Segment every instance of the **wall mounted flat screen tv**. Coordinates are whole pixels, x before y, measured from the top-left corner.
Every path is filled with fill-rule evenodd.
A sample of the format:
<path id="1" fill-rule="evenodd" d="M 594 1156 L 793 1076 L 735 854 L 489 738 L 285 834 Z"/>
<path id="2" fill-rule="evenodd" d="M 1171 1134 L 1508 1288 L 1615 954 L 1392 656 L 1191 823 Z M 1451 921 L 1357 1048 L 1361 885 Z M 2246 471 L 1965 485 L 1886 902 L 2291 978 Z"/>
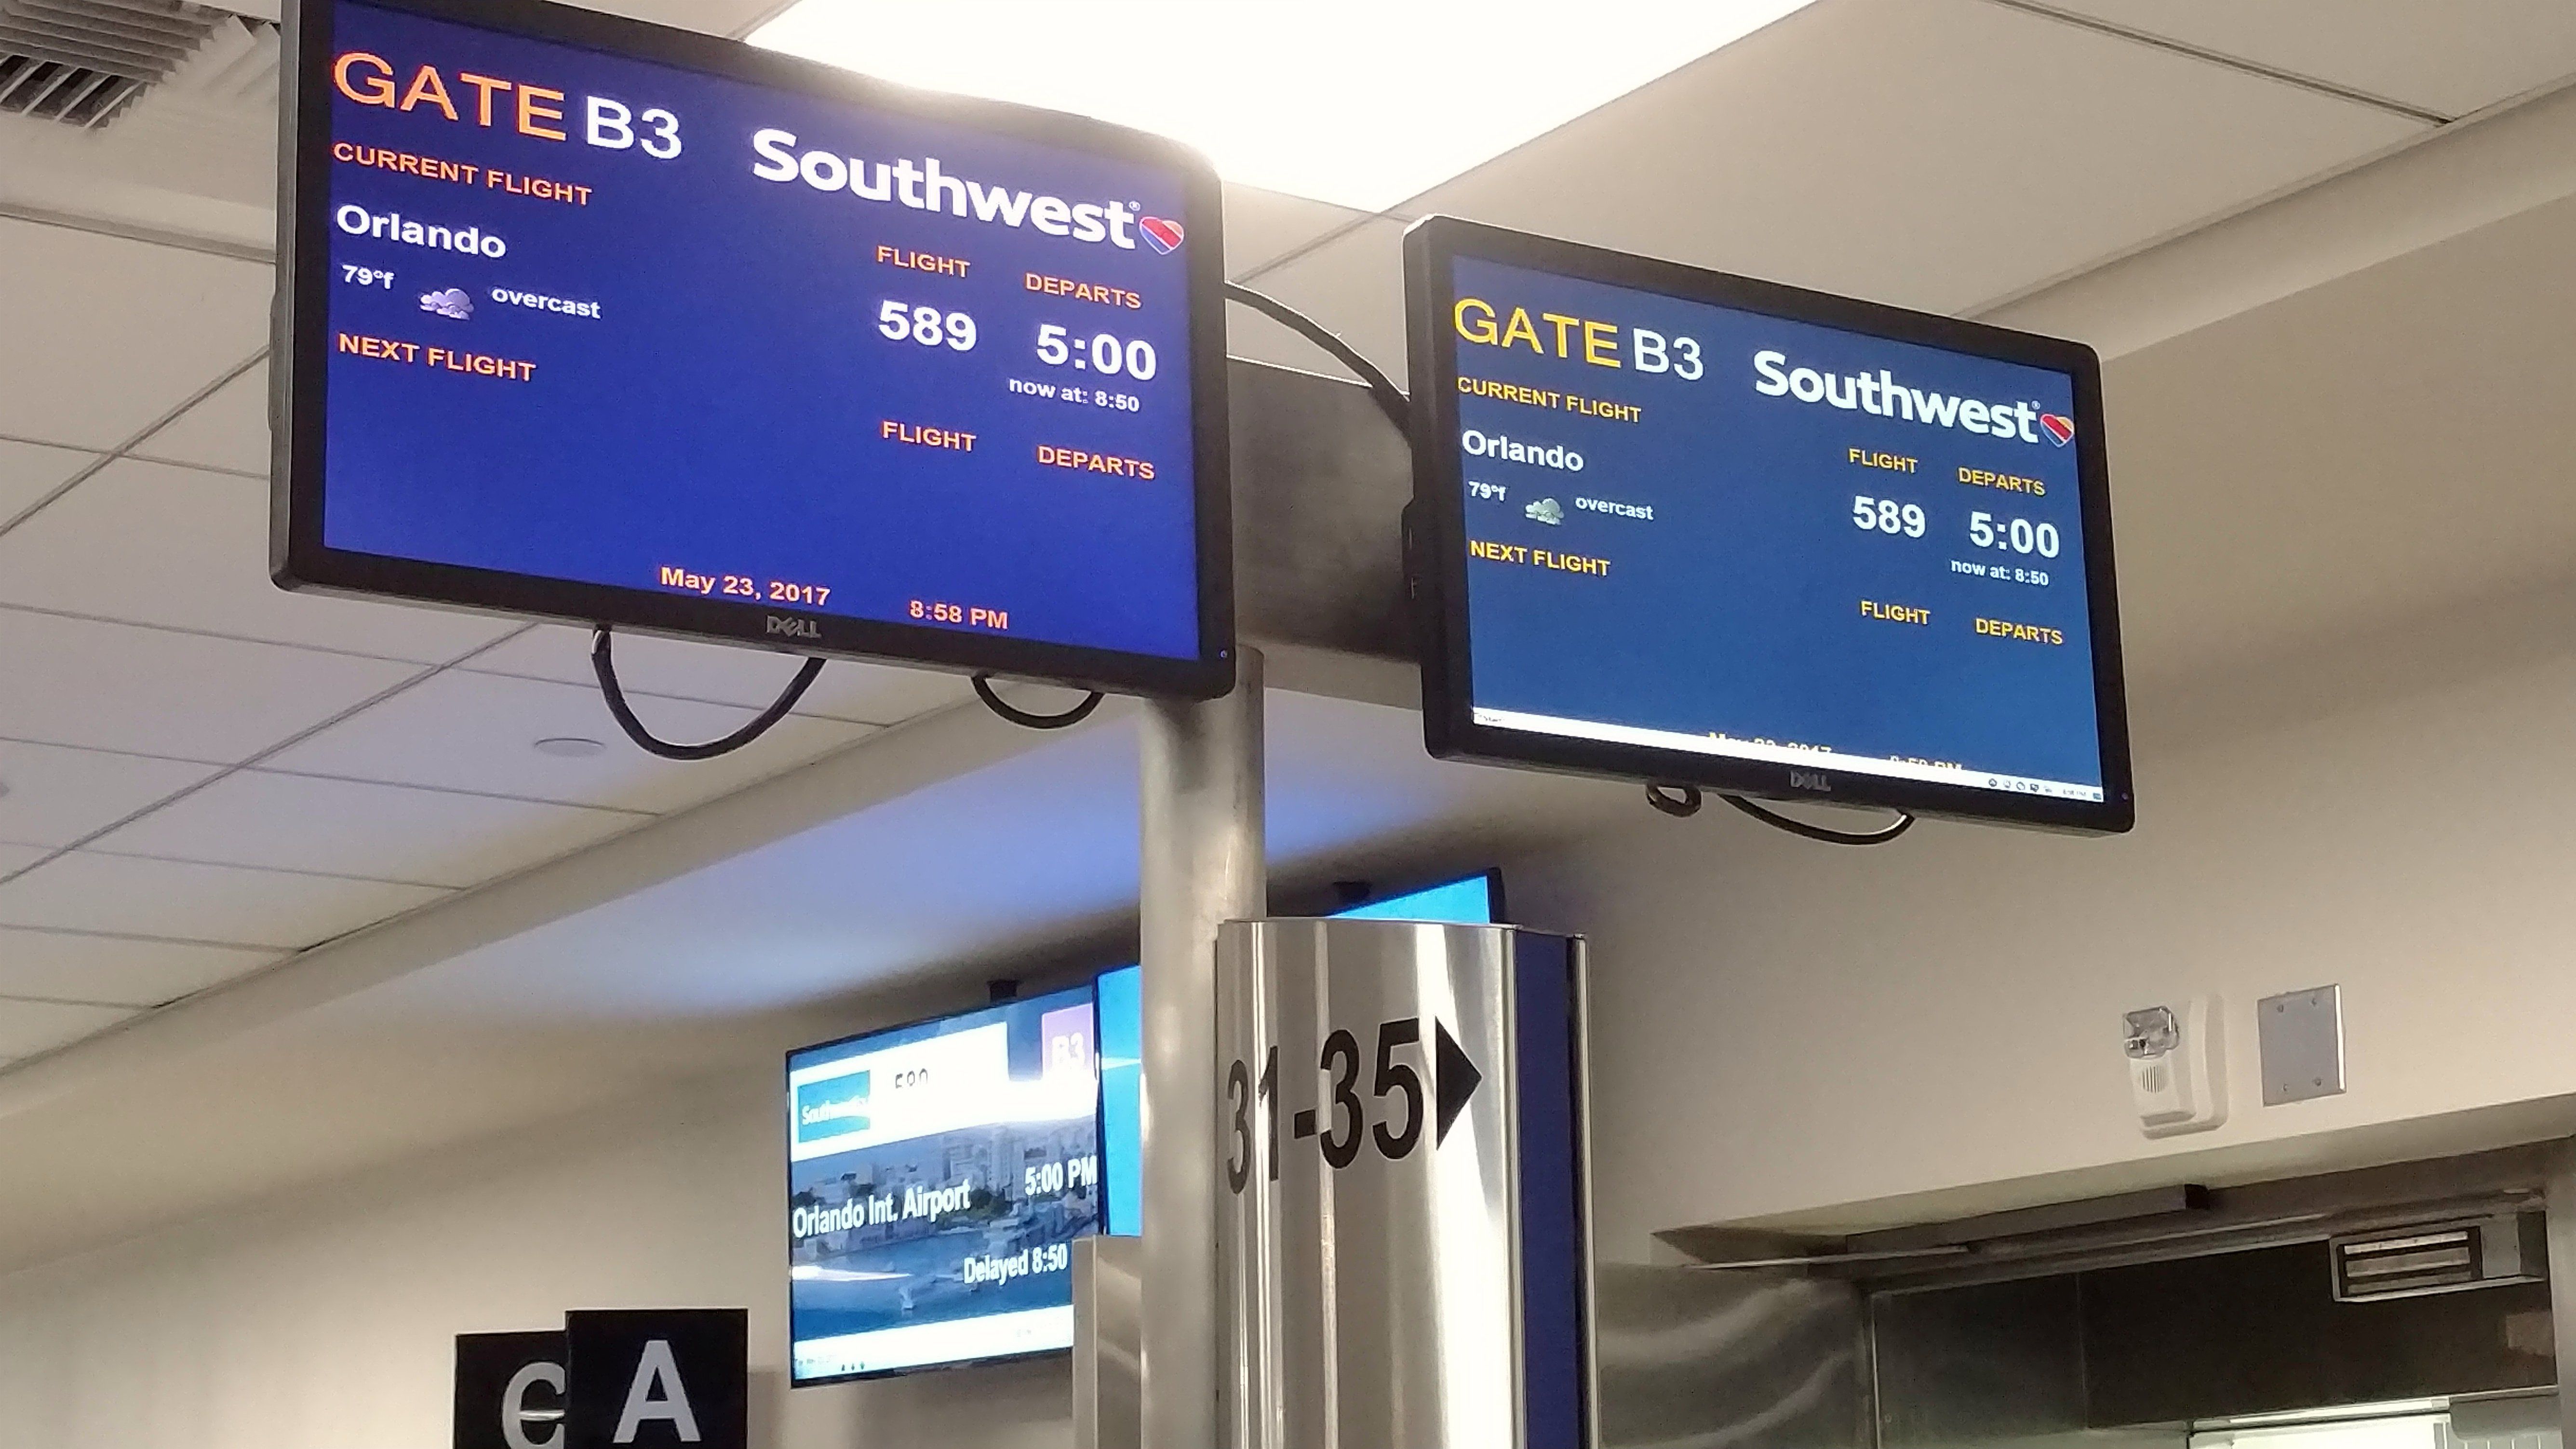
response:
<path id="1" fill-rule="evenodd" d="M 800 1050 L 787 1057 L 789 1176 L 788 1227 L 791 1377 L 800 1385 L 1064 1350 L 1073 1344 L 1071 1243 L 1096 1229 L 1101 1215 L 1094 996 L 1085 986 Z"/>
<path id="2" fill-rule="evenodd" d="M 1406 267 L 1416 478 L 1411 564 L 1422 603 L 1426 742 L 1443 757 L 2090 831 L 2126 831 L 2134 820 L 2097 358 L 2082 345 L 1435 217 L 1407 233 Z"/>
<path id="3" fill-rule="evenodd" d="M 1111 690 L 1210 698 L 1229 687 L 1233 670 L 1218 184 L 1206 161 L 1174 143 L 1070 115 L 920 93 L 739 44 L 532 0 L 308 0 L 291 8 L 290 137 L 280 215 L 283 262 L 271 568 L 281 584 L 771 646 L 1061 680 Z"/>
<path id="4" fill-rule="evenodd" d="M 1142 1042 L 1141 969 L 1130 964 L 1104 973 L 1095 982 L 1099 1015 L 1101 1164 L 1104 1188 L 1103 1232 L 1131 1237 L 1142 1233 L 1141 1090 Z M 1329 913 L 1336 917 L 1491 924 L 1505 919 L 1500 872 L 1489 871 L 1442 884 L 1372 899 Z"/>

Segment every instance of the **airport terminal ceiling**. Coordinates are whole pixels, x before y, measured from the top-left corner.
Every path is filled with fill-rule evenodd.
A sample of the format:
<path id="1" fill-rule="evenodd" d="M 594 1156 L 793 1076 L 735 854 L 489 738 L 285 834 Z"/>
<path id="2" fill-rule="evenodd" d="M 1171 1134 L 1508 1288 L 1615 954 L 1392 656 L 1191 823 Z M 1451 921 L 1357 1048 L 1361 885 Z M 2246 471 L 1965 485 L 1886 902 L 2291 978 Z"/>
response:
<path id="1" fill-rule="evenodd" d="M 265 581 L 267 255 L 267 127 L 255 61 L 220 89 L 171 89 L 85 142 L 0 113 L 0 270 L 31 347 L 0 369 L 0 970 L 0 1172 L 67 1185 L 5 1209 L 16 1262 L 138 1230 L 175 1210 L 110 1149 L 184 1099 L 208 1205 L 245 1199 L 760 1058 L 787 1027 L 868 993 L 971 990 L 992 958 L 1044 965 L 1066 941 L 1116 935 L 1133 903 L 1134 719 L 1117 706 L 1068 739 L 1025 738 L 972 711 L 958 679 L 838 662 L 779 729 L 742 757 L 682 768 L 633 756 L 599 715 L 580 630 L 274 593 Z M 2570 322 L 2554 277 L 2576 223 L 2565 153 L 2576 39 L 2554 7 L 2500 4 L 2450 45 L 2376 49 L 2358 32 L 2114 2 L 2054 7 L 1975 0 L 1825 0 L 1378 214 L 1240 186 L 1228 188 L 1226 273 L 1306 308 L 1386 366 L 1403 362 L 1397 236 L 1433 210 L 1941 312 L 2152 341 L 2110 351 L 2104 380 L 2143 776 L 2193 740 L 2321 708 L 2269 667 L 2419 627 L 2463 640 L 2448 668 L 2541 656 L 2576 525 L 2553 461 L 2569 452 L 2550 363 Z M 1453 863 L 1629 824 L 1635 795 L 1615 787 L 1438 765 L 1422 757 L 1407 664 L 1282 653 L 1272 666 L 1272 845 L 1286 874 Z M 771 698 L 791 666 L 778 656 L 640 640 L 619 650 L 640 713 L 675 735 L 722 734 Z M 1314 372 L 1330 365 L 1289 335 L 1237 311 L 1236 355 Z M 340 1083 L 330 1135 L 279 1128 L 316 1079 Z M 765 7 L 663 6 L 658 17 L 736 33 Z"/>

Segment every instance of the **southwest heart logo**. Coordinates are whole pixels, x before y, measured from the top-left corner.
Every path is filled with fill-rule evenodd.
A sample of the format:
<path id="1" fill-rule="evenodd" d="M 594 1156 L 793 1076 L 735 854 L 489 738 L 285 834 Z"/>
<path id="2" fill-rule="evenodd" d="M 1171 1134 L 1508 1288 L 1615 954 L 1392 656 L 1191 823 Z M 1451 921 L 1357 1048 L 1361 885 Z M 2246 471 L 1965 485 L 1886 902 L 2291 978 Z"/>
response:
<path id="1" fill-rule="evenodd" d="M 2071 442 L 2075 433 L 2075 425 L 2071 419 L 2051 413 L 2042 413 L 2038 420 L 2042 428 L 2056 445 L 2063 446 Z"/>
<path id="2" fill-rule="evenodd" d="M 1139 217 L 1139 227 L 1147 240 L 1161 255 L 1170 255 L 1183 244 L 1185 230 L 1180 223 L 1148 215 Z"/>

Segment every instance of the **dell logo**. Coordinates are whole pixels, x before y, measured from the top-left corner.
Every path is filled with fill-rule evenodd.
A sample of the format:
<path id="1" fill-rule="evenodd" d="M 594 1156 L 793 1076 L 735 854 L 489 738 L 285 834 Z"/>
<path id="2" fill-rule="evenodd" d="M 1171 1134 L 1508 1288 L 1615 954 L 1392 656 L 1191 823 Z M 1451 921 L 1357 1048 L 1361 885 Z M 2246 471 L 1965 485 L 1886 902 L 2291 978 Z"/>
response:
<path id="1" fill-rule="evenodd" d="M 1791 788 L 1821 793 L 1831 793 L 1833 788 L 1830 778 L 1823 773 L 1791 769 L 1788 773 Z"/>
<path id="2" fill-rule="evenodd" d="M 766 632 L 773 636 L 787 636 L 815 640 L 820 638 L 819 624 L 815 621 L 773 615 L 766 617 Z"/>

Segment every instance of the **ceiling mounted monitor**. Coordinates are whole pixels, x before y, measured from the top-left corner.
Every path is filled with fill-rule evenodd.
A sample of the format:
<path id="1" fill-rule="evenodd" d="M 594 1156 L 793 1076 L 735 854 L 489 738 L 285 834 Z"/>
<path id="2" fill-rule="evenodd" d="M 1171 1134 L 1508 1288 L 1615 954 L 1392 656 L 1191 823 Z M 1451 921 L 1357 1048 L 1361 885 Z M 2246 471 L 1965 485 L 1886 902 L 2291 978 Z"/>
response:
<path id="1" fill-rule="evenodd" d="M 2126 831 L 2133 813 L 2096 356 L 2082 345 L 1435 217 L 1410 230 L 1405 253 L 1415 432 L 1414 572 L 1421 599 L 1426 736 L 1434 754 L 1788 799 L 1811 799 L 2089 831 Z"/>
<path id="2" fill-rule="evenodd" d="M 280 244 L 284 267 L 272 567 L 279 584 L 1149 693 L 1210 698 L 1231 686 L 1233 663 L 1218 184 L 1204 160 L 1174 143 L 1078 117 L 907 90 L 763 50 L 562 6 L 482 0 L 312 0 L 296 7 Z"/>
<path id="3" fill-rule="evenodd" d="M 788 1056 L 789 1374 L 797 1385 L 1063 1350 L 1074 1343 L 1070 1244 L 1097 1230 L 1100 1216 L 1095 1013 L 1091 988 L 1082 987 L 799 1050 Z"/>

